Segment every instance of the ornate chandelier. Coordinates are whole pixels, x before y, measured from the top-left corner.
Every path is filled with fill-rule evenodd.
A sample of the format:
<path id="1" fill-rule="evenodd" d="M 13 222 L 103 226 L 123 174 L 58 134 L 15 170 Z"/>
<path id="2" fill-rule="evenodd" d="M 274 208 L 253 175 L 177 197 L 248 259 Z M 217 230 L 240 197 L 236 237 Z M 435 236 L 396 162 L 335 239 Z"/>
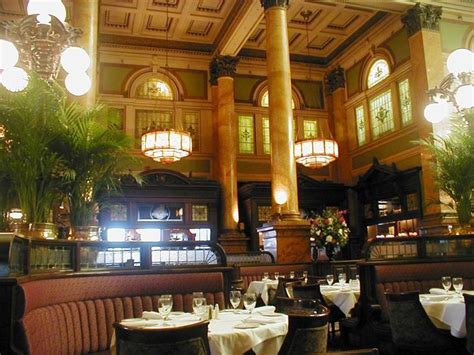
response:
<path id="1" fill-rule="evenodd" d="M 81 96 L 88 92 L 91 85 L 91 80 L 86 72 L 90 65 L 90 57 L 83 48 L 71 46 L 82 33 L 80 29 L 74 28 L 65 22 L 66 10 L 61 0 L 30 0 L 27 9 L 28 15 L 17 21 L 3 21 L 0 25 L 5 31 L 6 37 L 10 40 L 0 39 L 0 82 L 8 90 L 14 92 L 22 91 L 28 85 L 29 77 L 25 69 L 36 72 L 39 76 L 46 80 L 53 80 L 57 78 L 61 66 L 67 74 L 65 81 L 66 88 L 72 95 Z"/>
<path id="2" fill-rule="evenodd" d="M 192 139 L 190 133 L 177 130 L 168 130 L 156 129 L 155 125 L 153 122 L 147 132 L 143 133 L 141 137 L 141 150 L 145 156 L 149 157 L 158 162 L 164 164 L 171 164 L 192 154 Z M 168 46 L 167 44 L 165 55 L 165 69 L 168 70 Z M 169 19 L 168 6 L 168 0 L 166 2 L 166 23 L 168 24 Z M 173 100 L 173 111 L 176 116 L 175 104 L 174 97 Z M 168 27 L 166 30 L 166 41 L 168 44 Z"/>
<path id="3" fill-rule="evenodd" d="M 328 132 L 324 132 L 323 127 L 318 127 L 318 137 L 314 138 L 315 137 L 299 140 L 295 144 L 294 153 L 296 162 L 310 168 L 318 168 L 323 167 L 336 160 L 339 155 L 338 145 L 336 141 L 332 139 L 329 127 L 326 127 Z M 308 26 L 309 20 L 313 12 L 309 10 L 307 11 L 302 11 L 301 14 L 305 21 L 306 29 L 307 50 L 308 58 L 310 54 L 309 45 L 309 37 Z M 309 65 L 309 80 L 311 80 L 311 68 Z M 327 133 L 326 138 L 324 133 Z"/>

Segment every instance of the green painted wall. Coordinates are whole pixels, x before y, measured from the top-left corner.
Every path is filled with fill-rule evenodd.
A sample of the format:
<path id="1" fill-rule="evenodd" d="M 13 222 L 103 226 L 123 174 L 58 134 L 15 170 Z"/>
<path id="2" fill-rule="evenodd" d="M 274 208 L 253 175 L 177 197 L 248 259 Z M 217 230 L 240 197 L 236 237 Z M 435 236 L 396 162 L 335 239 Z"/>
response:
<path id="1" fill-rule="evenodd" d="M 239 75 L 235 75 L 234 81 L 235 101 L 240 102 L 253 103 L 252 99 L 253 91 L 256 85 L 260 82 L 266 78 L 264 77 L 249 76 Z"/>
<path id="2" fill-rule="evenodd" d="M 352 168 L 356 169 L 361 167 L 372 163 L 374 157 L 379 159 L 384 159 L 402 151 L 412 148 L 412 147 L 417 144 L 412 142 L 419 139 L 418 132 L 413 132 L 408 134 L 390 142 L 377 147 L 371 150 L 358 155 L 352 157 Z"/>
<path id="3" fill-rule="evenodd" d="M 410 55 L 408 39 L 408 35 L 405 29 L 398 32 L 388 40 L 386 42 L 384 45 L 387 49 L 388 48 L 394 57 L 396 65 L 397 65 L 409 59 Z"/>
<path id="4" fill-rule="evenodd" d="M 420 167 L 421 165 L 421 157 L 420 155 L 416 155 L 416 156 L 411 157 L 398 162 L 397 163 L 397 168 L 401 170 L 404 170 L 416 167 Z"/>
<path id="5" fill-rule="evenodd" d="M 206 71 L 196 71 L 186 70 L 172 69 L 173 73 L 178 77 L 182 84 L 184 88 L 184 98 L 207 99 L 207 80 L 208 80 Z"/>
<path id="6" fill-rule="evenodd" d="M 322 109 L 324 108 L 323 89 L 323 83 L 320 81 L 311 81 L 293 80 L 292 83 L 301 93 L 303 96 L 304 102 L 306 107 L 311 108 Z"/>
<path id="7" fill-rule="evenodd" d="M 137 70 L 140 67 L 132 66 L 116 65 L 112 64 L 108 64 L 100 66 L 100 87 L 99 89 L 101 93 L 122 94 L 125 83 L 125 81 L 133 71 Z"/>
<path id="8" fill-rule="evenodd" d="M 449 53 L 456 49 L 464 47 L 464 43 L 465 37 L 470 28 L 468 24 L 459 23 L 444 21 L 440 21 L 440 28 L 442 48 L 443 52 Z"/>
<path id="9" fill-rule="evenodd" d="M 329 177 L 329 166 L 326 166 L 322 168 L 316 169 L 312 169 L 304 166 L 298 163 L 297 167 L 298 173 L 304 173 L 302 174 L 312 177 L 310 176 L 325 177 Z"/>
<path id="10" fill-rule="evenodd" d="M 346 82 L 348 95 L 349 97 L 361 91 L 359 79 L 362 68 L 363 61 L 360 61 L 346 71 Z"/>
<path id="11" fill-rule="evenodd" d="M 271 167 L 269 162 L 257 162 L 241 161 L 237 161 L 237 171 L 238 173 L 249 174 L 270 174 L 271 170 Z"/>
<path id="12" fill-rule="evenodd" d="M 150 160 L 145 160 L 144 165 L 149 167 L 153 169 L 162 169 L 164 168 L 180 172 L 187 172 L 189 171 L 197 173 L 211 173 L 211 160 L 205 160 L 191 159 L 187 158 L 166 166 Z"/>

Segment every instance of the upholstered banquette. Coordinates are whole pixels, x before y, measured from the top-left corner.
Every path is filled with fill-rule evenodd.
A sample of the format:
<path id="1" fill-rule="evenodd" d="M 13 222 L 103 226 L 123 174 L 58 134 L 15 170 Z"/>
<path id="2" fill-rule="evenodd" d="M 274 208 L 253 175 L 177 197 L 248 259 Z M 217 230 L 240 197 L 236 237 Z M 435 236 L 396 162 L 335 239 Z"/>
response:
<path id="1" fill-rule="evenodd" d="M 108 352 L 113 330 L 113 323 L 125 318 L 140 317 L 144 310 L 157 310 L 158 295 L 172 293 L 174 302 L 173 309 L 177 311 L 192 311 L 192 292 L 203 291 L 209 304 L 218 304 L 222 309 L 225 305 L 225 297 L 228 287 L 227 276 L 231 268 L 220 268 L 220 270 L 214 269 L 186 271 L 182 270 L 164 274 L 136 274 L 75 275 L 39 280 L 27 280 L 19 284 L 16 290 L 14 312 L 14 345 L 20 352 L 43 355 L 48 354 L 72 354 Z"/>

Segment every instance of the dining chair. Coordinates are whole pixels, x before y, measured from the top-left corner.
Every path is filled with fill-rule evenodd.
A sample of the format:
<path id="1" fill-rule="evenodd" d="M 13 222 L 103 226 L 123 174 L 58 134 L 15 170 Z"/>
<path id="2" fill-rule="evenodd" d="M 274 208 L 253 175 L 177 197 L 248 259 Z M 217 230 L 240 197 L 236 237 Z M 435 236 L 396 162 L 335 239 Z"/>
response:
<path id="1" fill-rule="evenodd" d="M 131 328 L 118 323 L 113 324 L 116 336 L 116 355 L 139 355 L 156 354 L 179 355 L 183 354 L 196 355 L 206 355 L 210 354 L 210 350 L 208 338 L 208 321 L 202 321 L 192 324 L 178 327 L 174 327 L 154 329 L 149 329 Z"/>
<path id="2" fill-rule="evenodd" d="M 321 292 L 320 288 L 320 284 L 312 284 L 308 285 L 294 285 L 292 288 L 293 294 L 295 298 L 317 299 L 323 305 L 330 309 L 329 321 L 330 325 L 330 330 L 331 338 L 334 339 L 335 338 L 336 328 L 335 323 L 344 318 L 345 318 L 345 315 L 336 305 L 332 304 L 329 305 L 325 300 Z"/>
<path id="3" fill-rule="evenodd" d="M 466 328 L 467 332 L 466 347 L 467 351 L 471 354 L 474 354 L 474 295 L 464 294 L 465 305 L 466 309 Z"/>
<path id="4" fill-rule="evenodd" d="M 325 276 L 309 276 L 308 275 L 306 284 L 317 284 L 315 283 L 323 284 L 327 284 L 327 281 Z"/>
<path id="5" fill-rule="evenodd" d="M 291 283 L 291 287 L 296 283 L 301 283 L 305 280 L 301 277 L 290 278 L 280 277 L 278 280 L 278 284 L 276 290 L 270 289 L 269 290 L 269 298 L 269 302 L 267 302 L 271 305 L 275 305 L 276 297 L 290 297 L 291 299 L 291 295 L 292 291 L 287 289 L 287 283 Z"/>
<path id="6" fill-rule="evenodd" d="M 289 319 L 288 331 L 278 355 L 289 355 L 314 354 L 325 353 L 327 349 L 327 333 L 329 309 L 321 305 L 315 300 L 293 300 L 293 305 L 285 309 Z"/>
<path id="7" fill-rule="evenodd" d="M 397 349 L 404 353 L 417 352 L 426 352 L 440 354 L 448 354 L 452 351 L 453 354 L 462 354 L 463 349 L 460 349 L 460 344 L 456 343 L 455 339 L 448 334 L 441 331 L 434 325 L 426 313 L 419 299 L 419 292 L 409 292 L 405 293 L 385 293 L 388 305 L 388 314 L 393 343 Z"/>

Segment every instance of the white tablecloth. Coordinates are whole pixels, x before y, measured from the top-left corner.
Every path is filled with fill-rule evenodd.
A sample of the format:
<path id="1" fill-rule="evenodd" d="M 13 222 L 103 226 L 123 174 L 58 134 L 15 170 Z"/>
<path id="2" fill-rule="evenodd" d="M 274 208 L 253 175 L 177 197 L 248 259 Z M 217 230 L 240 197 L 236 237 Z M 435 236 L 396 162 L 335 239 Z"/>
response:
<path id="1" fill-rule="evenodd" d="M 437 296 L 421 294 L 420 296 L 420 300 L 423 307 L 435 326 L 442 329 L 449 329 L 451 334 L 456 337 L 461 338 L 466 337 L 466 329 L 465 320 L 466 319 L 464 298 L 456 295 L 443 296 L 435 295 Z"/>
<path id="2" fill-rule="evenodd" d="M 254 293 L 258 296 L 260 296 L 265 304 L 268 304 L 269 298 L 269 290 L 271 289 L 276 290 L 278 285 L 278 280 L 267 280 L 265 281 L 252 281 L 248 287 L 247 291 L 246 292 L 250 293 Z"/>

